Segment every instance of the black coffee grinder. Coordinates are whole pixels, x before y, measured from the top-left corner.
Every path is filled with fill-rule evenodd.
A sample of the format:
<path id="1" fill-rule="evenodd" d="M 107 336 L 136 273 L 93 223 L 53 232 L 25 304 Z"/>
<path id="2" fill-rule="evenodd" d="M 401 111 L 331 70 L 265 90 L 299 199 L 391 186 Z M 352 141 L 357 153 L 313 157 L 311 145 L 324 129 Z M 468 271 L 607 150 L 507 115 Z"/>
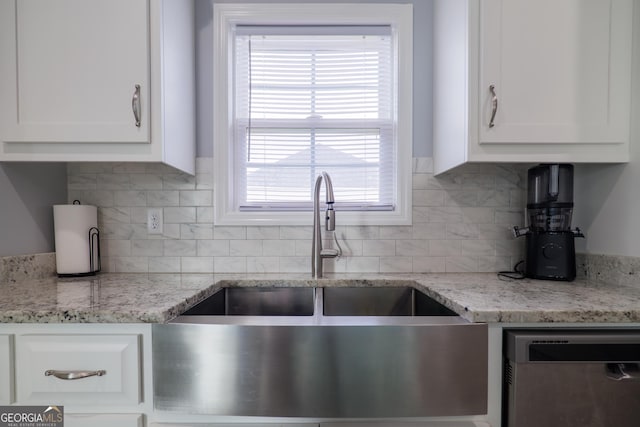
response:
<path id="1" fill-rule="evenodd" d="M 526 228 L 514 227 L 514 232 L 517 237 L 525 235 L 526 241 L 525 276 L 530 278 L 552 280 L 573 281 L 576 276 L 576 267 L 574 238 L 579 237 L 584 237 L 579 228 L 572 230 L 571 225 L 573 206 L 573 164 L 542 164 L 528 169 L 528 188 L 527 209 L 529 224 Z"/>

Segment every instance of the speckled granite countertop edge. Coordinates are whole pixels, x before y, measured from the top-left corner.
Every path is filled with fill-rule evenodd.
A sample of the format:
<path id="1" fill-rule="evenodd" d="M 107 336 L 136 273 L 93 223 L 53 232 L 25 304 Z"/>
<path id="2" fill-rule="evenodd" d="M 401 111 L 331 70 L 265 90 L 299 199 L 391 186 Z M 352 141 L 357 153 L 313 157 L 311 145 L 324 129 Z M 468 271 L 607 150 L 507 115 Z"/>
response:
<path id="1" fill-rule="evenodd" d="M 491 273 L 330 275 L 326 278 L 315 280 L 304 274 L 223 275 L 201 274 L 115 274 L 107 273 L 88 279 L 73 280 L 52 278 L 18 283 L 0 284 L 0 323 L 165 323 L 212 294 L 221 286 L 413 286 L 457 313 L 467 321 L 488 323 L 640 323 L 640 287 L 596 284 L 584 281 L 566 282 L 554 282 L 530 280 L 504 281 Z"/>

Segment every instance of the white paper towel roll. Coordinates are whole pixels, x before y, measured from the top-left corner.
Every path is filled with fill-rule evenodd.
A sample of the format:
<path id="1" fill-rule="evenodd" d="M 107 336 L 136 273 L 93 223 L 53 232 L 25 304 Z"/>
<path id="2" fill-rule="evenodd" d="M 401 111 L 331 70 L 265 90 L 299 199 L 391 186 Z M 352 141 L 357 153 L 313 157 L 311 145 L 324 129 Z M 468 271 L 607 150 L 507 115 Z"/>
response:
<path id="1" fill-rule="evenodd" d="M 95 206 L 74 204 L 70 205 L 54 205 L 54 231 L 57 274 L 82 274 L 91 273 L 89 232 L 92 227 L 97 227 L 97 210 Z M 97 270 L 97 254 L 94 254 L 94 270 Z"/>

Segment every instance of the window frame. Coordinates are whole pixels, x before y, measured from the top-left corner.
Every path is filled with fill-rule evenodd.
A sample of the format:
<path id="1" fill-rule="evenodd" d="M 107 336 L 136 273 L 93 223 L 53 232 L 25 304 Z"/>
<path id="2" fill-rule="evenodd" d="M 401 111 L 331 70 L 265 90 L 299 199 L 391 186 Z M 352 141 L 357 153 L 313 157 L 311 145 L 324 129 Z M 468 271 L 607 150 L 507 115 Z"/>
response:
<path id="1" fill-rule="evenodd" d="M 214 66 L 213 70 L 214 114 L 214 225 L 312 225 L 313 219 L 311 213 L 305 215 L 298 211 L 241 211 L 233 207 L 234 178 L 233 173 L 234 105 L 233 101 L 234 29 L 236 25 L 387 25 L 391 27 L 397 54 L 397 93 L 395 117 L 396 149 L 396 205 L 393 211 L 337 211 L 338 225 L 410 225 L 412 210 L 412 125 L 413 13 L 411 4 L 322 4 L 318 3 L 300 4 L 235 4 L 219 3 L 214 5 Z"/>

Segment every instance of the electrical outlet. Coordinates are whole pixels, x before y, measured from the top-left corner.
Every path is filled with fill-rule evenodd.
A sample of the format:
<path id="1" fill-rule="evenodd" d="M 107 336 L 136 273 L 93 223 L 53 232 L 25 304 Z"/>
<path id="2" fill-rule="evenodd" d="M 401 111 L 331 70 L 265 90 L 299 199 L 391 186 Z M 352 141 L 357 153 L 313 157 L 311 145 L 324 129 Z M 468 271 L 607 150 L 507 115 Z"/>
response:
<path id="1" fill-rule="evenodd" d="M 147 230 L 148 234 L 163 234 L 163 212 L 162 208 L 149 208 L 147 211 Z"/>

